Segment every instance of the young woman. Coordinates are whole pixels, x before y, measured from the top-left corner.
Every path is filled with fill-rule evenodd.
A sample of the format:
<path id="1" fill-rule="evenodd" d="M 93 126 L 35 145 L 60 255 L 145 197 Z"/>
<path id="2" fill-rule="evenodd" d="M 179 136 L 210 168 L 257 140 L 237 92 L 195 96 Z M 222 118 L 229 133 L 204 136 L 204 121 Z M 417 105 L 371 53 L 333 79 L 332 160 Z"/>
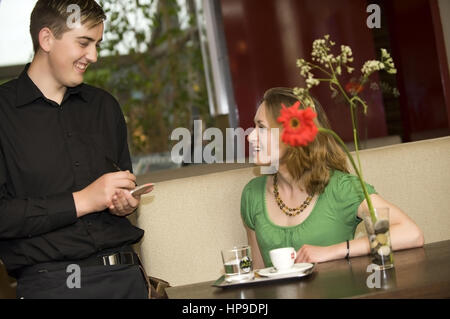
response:
<path id="1" fill-rule="evenodd" d="M 363 213 L 368 208 L 357 177 L 349 174 L 346 155 L 331 135 L 318 133 L 314 141 L 307 145 L 294 147 L 286 144 L 281 140 L 282 125 L 277 122 L 282 105 L 289 106 L 299 102 L 290 88 L 273 88 L 266 92 L 254 119 L 255 129 L 248 137 L 253 153 L 256 165 L 270 165 L 275 162 L 279 163 L 278 172 L 272 175 L 265 175 L 252 179 L 244 188 L 241 199 L 241 213 L 252 249 L 255 269 L 272 266 L 268 251 L 282 247 L 294 247 L 297 252 L 296 262 L 322 262 L 343 258 L 348 254 L 347 241 L 349 241 L 349 257 L 369 254 L 370 250 L 368 238 L 353 239 L 357 225 L 361 222 Z M 390 212 L 390 229 L 392 248 L 396 250 L 422 246 L 424 242 L 423 233 L 413 221 L 399 208 L 379 196 L 371 185 L 366 184 L 374 207 L 388 207 Z M 317 114 L 315 124 L 319 127 L 329 128 L 328 119 L 320 106 L 317 102 L 314 107 Z M 271 150 L 270 133 L 272 129 L 279 129 L 279 152 Z"/>

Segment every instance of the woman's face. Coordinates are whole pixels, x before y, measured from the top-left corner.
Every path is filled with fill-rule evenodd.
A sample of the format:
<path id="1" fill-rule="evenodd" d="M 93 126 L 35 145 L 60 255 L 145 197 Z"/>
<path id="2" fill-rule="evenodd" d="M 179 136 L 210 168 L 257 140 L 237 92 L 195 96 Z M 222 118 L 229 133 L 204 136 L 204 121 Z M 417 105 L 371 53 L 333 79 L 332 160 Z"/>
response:
<path id="1" fill-rule="evenodd" d="M 275 120 L 270 120 L 270 114 L 266 111 L 265 101 L 259 107 L 254 118 L 255 128 L 247 138 L 250 145 L 250 155 L 253 159 L 256 165 L 270 165 L 274 163 L 278 163 L 280 158 L 282 157 L 287 147 L 281 141 L 281 130 L 278 126 L 274 127 L 271 123 Z"/>

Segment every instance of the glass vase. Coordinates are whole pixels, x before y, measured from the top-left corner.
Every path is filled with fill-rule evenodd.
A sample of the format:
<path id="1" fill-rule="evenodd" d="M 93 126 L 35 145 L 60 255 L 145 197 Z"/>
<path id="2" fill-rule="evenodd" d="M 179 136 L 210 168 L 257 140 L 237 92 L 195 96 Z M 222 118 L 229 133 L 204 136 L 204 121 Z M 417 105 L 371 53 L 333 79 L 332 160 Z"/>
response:
<path id="1" fill-rule="evenodd" d="M 363 218 L 369 241 L 370 249 L 370 254 L 372 258 L 372 263 L 378 266 L 380 270 L 386 270 L 394 267 L 394 260 L 391 243 L 389 228 L 390 230 L 389 215 L 389 208 L 385 207 L 380 208 L 374 208 L 375 212 L 375 221 L 367 210 L 364 214 L 364 218 Z"/>

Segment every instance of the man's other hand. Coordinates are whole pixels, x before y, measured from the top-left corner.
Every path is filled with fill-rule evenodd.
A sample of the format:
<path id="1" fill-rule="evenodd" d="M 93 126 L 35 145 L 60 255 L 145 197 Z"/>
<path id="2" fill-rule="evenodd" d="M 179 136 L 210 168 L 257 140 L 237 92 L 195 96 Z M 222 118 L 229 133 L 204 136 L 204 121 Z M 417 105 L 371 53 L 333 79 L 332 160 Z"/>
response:
<path id="1" fill-rule="evenodd" d="M 77 218 L 87 214 L 100 211 L 109 208 L 113 205 L 113 197 L 116 196 L 116 192 L 122 190 L 131 190 L 135 188 L 136 177 L 128 171 L 120 171 L 122 172 L 107 173 L 100 177 L 81 191 L 73 193 L 77 214 Z M 135 205 L 135 200 L 131 204 Z"/>

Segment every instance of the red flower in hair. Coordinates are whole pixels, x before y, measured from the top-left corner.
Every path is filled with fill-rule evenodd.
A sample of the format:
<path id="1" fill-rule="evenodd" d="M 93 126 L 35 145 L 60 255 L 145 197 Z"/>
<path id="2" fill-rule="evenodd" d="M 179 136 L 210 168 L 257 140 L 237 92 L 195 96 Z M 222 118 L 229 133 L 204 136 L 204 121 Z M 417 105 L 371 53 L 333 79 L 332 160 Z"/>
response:
<path id="1" fill-rule="evenodd" d="M 287 107 L 283 104 L 277 121 L 283 124 L 282 142 L 295 147 L 298 146 L 305 146 L 314 140 L 319 130 L 313 121 L 317 114 L 309 107 L 303 110 L 299 109 L 300 103 L 298 100 L 294 105 Z"/>

